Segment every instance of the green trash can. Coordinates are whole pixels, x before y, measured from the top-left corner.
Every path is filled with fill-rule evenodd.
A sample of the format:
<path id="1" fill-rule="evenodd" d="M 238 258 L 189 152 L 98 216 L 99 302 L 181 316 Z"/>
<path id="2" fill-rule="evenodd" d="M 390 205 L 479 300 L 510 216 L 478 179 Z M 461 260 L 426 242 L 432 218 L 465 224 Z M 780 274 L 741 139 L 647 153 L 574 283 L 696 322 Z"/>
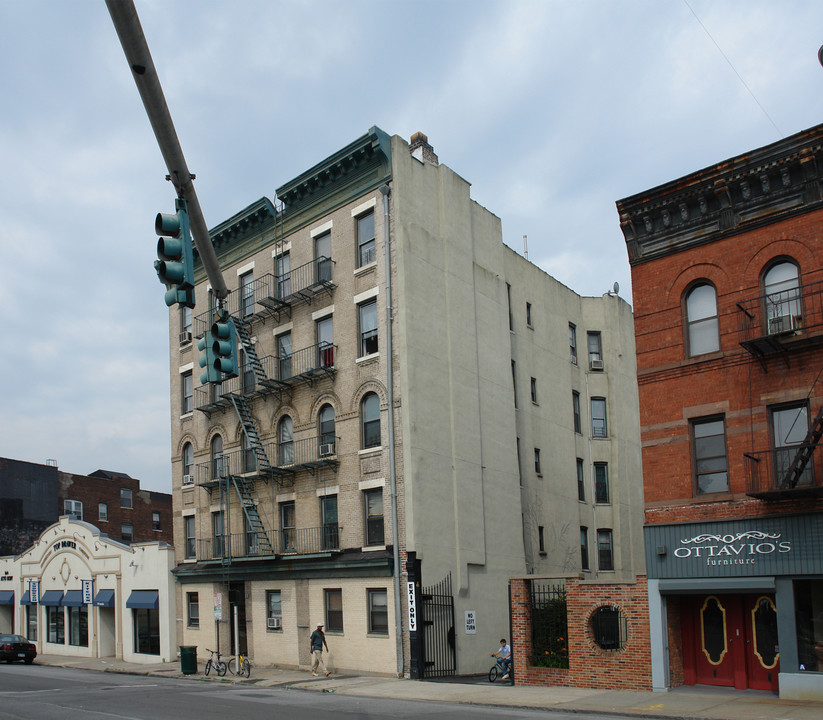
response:
<path id="1" fill-rule="evenodd" d="M 197 674 L 197 646 L 180 646 L 180 658 L 181 670 L 184 675 Z"/>

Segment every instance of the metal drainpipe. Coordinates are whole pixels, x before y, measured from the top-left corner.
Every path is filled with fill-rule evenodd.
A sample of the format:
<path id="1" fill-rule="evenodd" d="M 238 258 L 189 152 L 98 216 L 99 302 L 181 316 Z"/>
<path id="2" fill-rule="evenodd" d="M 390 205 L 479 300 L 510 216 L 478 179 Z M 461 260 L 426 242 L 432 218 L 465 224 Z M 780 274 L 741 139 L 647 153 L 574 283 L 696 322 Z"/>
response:
<path id="1" fill-rule="evenodd" d="M 383 196 L 384 220 L 384 234 L 386 285 L 386 314 L 387 336 L 386 343 L 387 365 L 388 434 L 390 474 L 394 590 L 396 650 L 398 676 L 402 676 L 404 668 L 403 643 L 401 611 L 399 540 L 397 502 L 394 433 L 392 352 L 392 308 L 391 285 L 391 255 L 389 213 L 389 198 L 391 191 L 389 185 L 385 184 L 379 188 Z"/>

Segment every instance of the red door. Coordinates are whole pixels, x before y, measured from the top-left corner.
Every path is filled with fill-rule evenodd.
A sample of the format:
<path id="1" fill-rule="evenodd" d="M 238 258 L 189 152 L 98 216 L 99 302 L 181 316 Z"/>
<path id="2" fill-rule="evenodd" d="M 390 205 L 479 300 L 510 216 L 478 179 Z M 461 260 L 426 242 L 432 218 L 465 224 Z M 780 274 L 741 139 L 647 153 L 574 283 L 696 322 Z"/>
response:
<path id="1" fill-rule="evenodd" d="M 777 634 L 776 611 L 774 596 L 765 594 L 744 596 L 744 607 L 747 647 L 748 687 L 778 691 L 779 656 Z"/>
<path id="2" fill-rule="evenodd" d="M 683 629 L 684 681 L 687 685 L 700 684 L 727 686 L 741 689 L 752 688 L 777 690 L 777 676 L 779 665 L 774 597 L 770 595 L 723 595 L 719 594 L 684 599 Z"/>

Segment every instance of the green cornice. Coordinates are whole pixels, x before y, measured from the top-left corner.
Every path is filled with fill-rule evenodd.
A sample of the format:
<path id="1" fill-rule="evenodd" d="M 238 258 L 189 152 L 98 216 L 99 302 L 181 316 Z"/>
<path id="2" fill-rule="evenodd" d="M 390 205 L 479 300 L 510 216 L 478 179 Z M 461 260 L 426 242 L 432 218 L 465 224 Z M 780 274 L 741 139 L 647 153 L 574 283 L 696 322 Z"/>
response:
<path id="1" fill-rule="evenodd" d="M 263 246 L 273 243 L 275 238 L 275 221 L 282 224 L 276 231 L 284 237 L 364 195 L 391 180 L 391 140 L 389 135 L 374 125 L 367 133 L 276 190 L 277 198 L 284 206 L 278 219 L 271 201 L 264 197 L 211 230 L 210 234 L 222 267 L 231 266 L 254 254 Z M 195 253 L 195 282 L 203 282 L 206 275 Z"/>
<path id="2" fill-rule="evenodd" d="M 256 252 L 260 245 L 263 237 L 273 234 L 276 215 L 274 206 L 268 198 L 263 197 L 209 231 L 212 242 L 222 267 L 229 266 Z M 206 276 L 195 247 L 194 251 L 195 271 L 195 282 L 203 282 Z"/>
<path id="3" fill-rule="evenodd" d="M 186 563 L 178 565 L 172 571 L 178 582 L 185 583 L 198 582 L 221 582 L 225 576 L 230 580 L 251 580 L 264 579 L 281 580 L 327 578 L 390 577 L 393 573 L 393 559 L 389 551 L 369 553 L 345 553 L 333 556 L 328 554 L 314 556 L 282 557 L 271 559 L 236 559 L 225 570 L 220 562 L 208 563 Z"/>

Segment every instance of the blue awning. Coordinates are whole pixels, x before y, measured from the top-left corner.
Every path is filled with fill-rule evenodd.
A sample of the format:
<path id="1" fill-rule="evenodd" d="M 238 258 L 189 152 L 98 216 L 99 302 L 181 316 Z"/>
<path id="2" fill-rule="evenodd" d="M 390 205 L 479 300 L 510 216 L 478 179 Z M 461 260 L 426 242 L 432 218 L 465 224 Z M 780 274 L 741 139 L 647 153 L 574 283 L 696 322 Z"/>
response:
<path id="1" fill-rule="evenodd" d="M 33 604 L 30 598 L 30 591 L 26 590 L 20 601 L 20 605 L 33 605 Z"/>
<path id="2" fill-rule="evenodd" d="M 10 590 L 0 591 L 0 605 L 14 605 L 14 591 Z"/>
<path id="3" fill-rule="evenodd" d="M 46 606 L 61 606 L 63 601 L 63 591 L 51 590 L 43 593 L 40 599 L 40 604 Z"/>
<path id="4" fill-rule="evenodd" d="M 62 603 L 63 606 L 78 607 L 86 605 L 83 601 L 82 590 L 67 590 Z"/>
<path id="5" fill-rule="evenodd" d="M 112 589 L 100 589 L 94 599 L 93 605 L 100 607 L 114 607 L 114 597 L 115 591 Z"/>
<path id="6" fill-rule="evenodd" d="M 131 594 L 126 604 L 126 608 L 147 609 L 159 609 L 159 591 L 155 590 L 134 590 Z"/>

